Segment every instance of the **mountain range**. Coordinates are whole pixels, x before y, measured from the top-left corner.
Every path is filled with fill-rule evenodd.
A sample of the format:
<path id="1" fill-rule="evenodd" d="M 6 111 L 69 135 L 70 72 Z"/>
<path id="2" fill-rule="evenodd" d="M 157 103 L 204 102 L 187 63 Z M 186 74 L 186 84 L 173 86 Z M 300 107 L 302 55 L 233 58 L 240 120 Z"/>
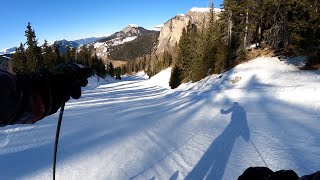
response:
<path id="1" fill-rule="evenodd" d="M 208 19 L 209 8 L 193 8 L 185 14 L 181 14 L 177 15 L 161 25 L 156 26 L 153 30 L 148 30 L 137 25 L 131 24 L 119 31 L 107 37 L 95 37 L 80 39 L 72 41 L 66 40 L 65 39 L 56 41 L 52 44 L 59 45 L 61 53 L 64 53 L 67 46 L 74 48 L 78 48 L 82 45 L 93 46 L 96 54 L 103 59 L 130 60 L 135 59 L 133 58 L 144 56 L 146 52 L 149 54 L 153 52 L 159 55 L 165 51 L 169 51 L 179 41 L 183 28 L 187 27 L 188 23 L 193 23 L 200 27 L 202 23 L 206 22 Z M 8 48 L 0 51 L 0 55 L 15 53 L 15 47 L 12 48 Z M 222 12 L 218 9 L 215 9 L 216 13 Z M 133 51 L 135 55 L 130 55 Z"/>

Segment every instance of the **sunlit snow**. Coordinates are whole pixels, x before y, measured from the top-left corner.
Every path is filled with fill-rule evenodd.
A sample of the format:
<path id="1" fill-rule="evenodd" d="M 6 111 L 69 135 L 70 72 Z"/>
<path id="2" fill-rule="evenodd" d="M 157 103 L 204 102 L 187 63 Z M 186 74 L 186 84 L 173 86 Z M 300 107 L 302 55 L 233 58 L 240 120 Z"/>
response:
<path id="1" fill-rule="evenodd" d="M 61 130 L 57 167 L 57 179 L 205 179 L 236 179 L 249 166 L 267 166 L 273 170 L 292 169 L 302 176 L 319 170 L 320 148 L 320 95 L 320 71 L 303 71 L 298 69 L 291 60 L 280 61 L 277 57 L 271 58 L 261 57 L 238 66 L 222 74 L 210 76 L 196 83 L 188 82 L 173 90 L 169 89 L 170 69 L 166 69 L 150 79 L 144 72 L 129 76 L 123 76 L 121 81 L 110 79 L 97 81 L 97 78 L 91 78 L 88 87 L 84 88 L 81 100 L 72 100 L 67 103 Z M 18 125 L 2 127 L 0 131 L 0 179 L 51 179 L 53 146 L 58 112 L 33 125 Z"/>

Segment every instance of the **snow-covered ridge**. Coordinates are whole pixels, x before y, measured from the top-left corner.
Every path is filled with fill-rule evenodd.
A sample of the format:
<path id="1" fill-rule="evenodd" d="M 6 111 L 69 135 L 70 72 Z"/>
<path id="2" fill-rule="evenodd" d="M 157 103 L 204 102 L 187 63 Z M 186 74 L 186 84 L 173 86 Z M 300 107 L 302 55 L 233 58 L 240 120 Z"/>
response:
<path id="1" fill-rule="evenodd" d="M 98 57 L 104 56 L 108 56 L 109 54 L 108 50 L 109 50 L 110 47 L 119 45 L 130 42 L 136 39 L 138 37 L 136 36 L 129 36 L 131 37 L 121 38 L 117 38 L 110 40 L 106 42 L 97 42 L 93 44 L 94 48 L 96 49 L 96 53 Z"/>
<path id="2" fill-rule="evenodd" d="M 8 54 L 12 54 L 15 53 L 16 47 L 12 47 L 14 48 L 6 48 L 0 51 L 0 55 Z"/>
<path id="3" fill-rule="evenodd" d="M 100 57 L 106 58 L 109 54 L 109 52 L 111 49 L 111 47 L 127 43 L 132 41 L 136 39 L 141 36 L 142 36 L 151 32 L 150 30 L 144 29 L 144 28 L 134 24 L 129 24 L 129 25 L 120 31 L 117 32 L 105 38 L 91 44 L 96 48 L 96 54 Z"/>
<path id="4" fill-rule="evenodd" d="M 129 24 L 130 27 L 141 27 L 139 25 L 135 24 Z"/>

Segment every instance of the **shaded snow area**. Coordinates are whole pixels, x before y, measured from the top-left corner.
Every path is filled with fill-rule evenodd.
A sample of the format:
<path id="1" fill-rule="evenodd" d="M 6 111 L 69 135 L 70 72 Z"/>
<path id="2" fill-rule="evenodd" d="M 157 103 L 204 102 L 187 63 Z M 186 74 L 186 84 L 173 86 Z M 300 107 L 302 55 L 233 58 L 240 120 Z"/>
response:
<path id="1" fill-rule="evenodd" d="M 187 83 L 174 90 L 168 88 L 170 69 L 165 70 L 150 79 L 142 71 L 134 76 L 124 76 L 121 81 L 96 81 L 91 78 L 89 88 L 85 89 L 81 100 L 72 100 L 67 103 L 61 130 L 57 166 L 57 179 L 201 179 L 236 179 L 249 166 L 267 166 L 273 170 L 292 169 L 301 176 L 319 170 L 320 164 L 320 112 L 320 71 L 300 71 L 290 60 L 281 61 L 277 58 L 266 58 L 262 57 L 240 65 L 220 75 L 213 75 L 195 83 Z M 52 179 L 52 170 L 53 148 L 58 112 L 33 125 L 20 125 L 1 127 L 0 132 L 0 179 Z"/>

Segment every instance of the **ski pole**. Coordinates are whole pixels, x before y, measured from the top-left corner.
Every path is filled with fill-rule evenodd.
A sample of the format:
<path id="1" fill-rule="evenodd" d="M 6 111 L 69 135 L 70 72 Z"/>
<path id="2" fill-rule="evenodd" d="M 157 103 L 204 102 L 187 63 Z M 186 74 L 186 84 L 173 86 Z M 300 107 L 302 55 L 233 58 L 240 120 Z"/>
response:
<path id="1" fill-rule="evenodd" d="M 60 111 L 59 116 L 58 122 L 57 124 L 56 135 L 55 139 L 54 152 L 53 167 L 53 180 L 55 180 L 56 165 L 57 151 L 59 139 L 60 130 L 62 121 L 63 113 L 64 113 L 65 101 L 63 100 Z"/>

